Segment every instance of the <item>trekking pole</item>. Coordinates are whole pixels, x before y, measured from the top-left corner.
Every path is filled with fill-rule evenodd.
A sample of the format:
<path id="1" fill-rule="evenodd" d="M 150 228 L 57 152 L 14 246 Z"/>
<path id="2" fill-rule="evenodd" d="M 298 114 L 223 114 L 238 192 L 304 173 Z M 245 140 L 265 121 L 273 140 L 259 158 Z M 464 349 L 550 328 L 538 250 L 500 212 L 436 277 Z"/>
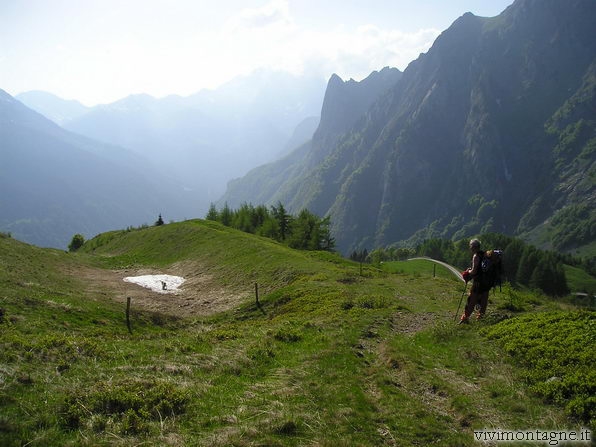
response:
<path id="1" fill-rule="evenodd" d="M 463 298 L 467 289 L 467 282 L 465 282 L 464 288 L 459 302 L 457 310 L 454 317 L 454 321 L 456 321 L 458 316 L 460 307 L 463 300 Z"/>

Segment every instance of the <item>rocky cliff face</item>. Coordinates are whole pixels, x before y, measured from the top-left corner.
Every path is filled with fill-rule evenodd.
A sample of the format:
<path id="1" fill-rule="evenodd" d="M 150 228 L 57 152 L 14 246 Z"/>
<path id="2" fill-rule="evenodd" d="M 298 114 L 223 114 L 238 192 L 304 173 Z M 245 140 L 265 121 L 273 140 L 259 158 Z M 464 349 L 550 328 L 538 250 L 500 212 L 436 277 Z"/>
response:
<path id="1" fill-rule="evenodd" d="M 324 158 L 335 145 L 340 137 L 351 129 L 373 104 L 401 78 L 402 73 L 398 69 L 386 67 L 382 70 L 373 72 L 366 78 L 359 82 L 353 80 L 345 81 L 335 74 L 331 76 L 326 91 L 321 113 L 321 120 L 319 126 L 313 138 L 314 145 L 312 162 L 314 163 Z"/>
<path id="2" fill-rule="evenodd" d="M 328 83 L 321 112 L 320 123 L 312 139 L 280 160 L 254 169 L 243 178 L 231 181 L 224 196 L 219 201 L 220 205 L 227 203 L 234 208 L 244 202 L 274 204 L 280 201 L 287 204 L 294 201 L 298 190 L 304 187 L 305 179 L 312 169 L 316 170 L 323 161 L 333 152 L 339 140 L 361 119 L 372 104 L 398 82 L 402 74 L 398 69 L 386 67 L 380 71 L 376 71 L 360 82 L 352 80 L 344 81 L 337 75 L 332 75 Z M 296 204 L 298 212 L 301 205 Z"/>
<path id="3" fill-rule="evenodd" d="M 348 114 L 338 98 L 327 119 L 323 119 L 309 149 L 305 149 L 299 166 L 278 187 L 274 196 L 294 210 L 306 207 L 321 215 L 331 215 L 335 237 L 341 251 L 432 237 L 465 237 L 490 230 L 512 234 L 527 233 L 559 249 L 585 244 L 596 238 L 596 229 L 560 239 L 555 236 L 574 219 L 594 228 L 594 147 L 596 143 L 594 101 L 594 67 L 596 63 L 596 4 L 589 0 L 518 0 L 496 18 L 479 18 L 467 12 L 440 36 L 429 51 L 408 66 L 400 80 L 356 118 Z M 327 95 L 336 89 L 337 79 L 331 78 Z M 325 134 L 335 136 L 325 141 Z"/>
<path id="4" fill-rule="evenodd" d="M 596 16 L 596 6 L 588 1 L 569 2 L 521 0 L 494 19 L 482 19 L 469 14 L 464 15 L 439 37 L 429 52 L 406 70 L 399 88 L 383 108 L 389 112 L 371 116 L 371 120 L 386 123 L 381 134 L 373 133 L 372 138 L 360 143 L 371 148 L 369 174 L 361 176 L 371 181 L 375 172 L 382 174 L 375 186 L 378 205 L 372 234 L 373 219 L 360 217 L 353 205 L 362 187 L 355 183 L 333 205 L 332 212 L 336 217 L 338 235 L 349 229 L 362 229 L 355 240 L 374 234 L 374 244 L 384 244 L 412 237 L 462 237 L 485 231 L 496 231 L 514 234 L 534 202 L 539 199 L 550 205 L 561 195 L 553 152 L 556 142 L 553 134 L 545 131 L 545 124 L 582 84 L 582 80 L 596 55 L 596 33 L 590 23 Z M 534 225 L 540 224 L 558 209 L 547 205 L 534 216 Z M 595 116 L 588 114 L 583 117 L 592 122 Z M 558 207 L 567 205 L 564 199 Z"/>

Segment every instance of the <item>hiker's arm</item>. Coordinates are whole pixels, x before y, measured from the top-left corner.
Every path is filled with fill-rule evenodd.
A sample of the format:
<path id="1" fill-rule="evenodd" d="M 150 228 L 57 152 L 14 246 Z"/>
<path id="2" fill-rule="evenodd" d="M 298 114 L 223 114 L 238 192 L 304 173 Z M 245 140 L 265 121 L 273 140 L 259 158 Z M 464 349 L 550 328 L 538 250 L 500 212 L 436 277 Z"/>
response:
<path id="1" fill-rule="evenodd" d="M 472 262 L 472 268 L 469 269 L 471 276 L 474 277 L 478 274 L 480 263 L 480 257 L 476 254 L 474 254 Z"/>

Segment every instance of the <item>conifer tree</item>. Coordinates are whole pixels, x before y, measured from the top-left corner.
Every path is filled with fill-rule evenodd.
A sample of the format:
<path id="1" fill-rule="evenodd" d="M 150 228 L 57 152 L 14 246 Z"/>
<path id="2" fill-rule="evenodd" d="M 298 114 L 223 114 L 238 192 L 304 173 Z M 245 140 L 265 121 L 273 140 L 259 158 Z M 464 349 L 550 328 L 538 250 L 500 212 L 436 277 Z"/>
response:
<path id="1" fill-rule="evenodd" d="M 319 238 L 317 217 L 304 208 L 292 222 L 291 227 L 291 233 L 288 239 L 288 245 L 292 248 L 306 250 L 314 250 L 318 249 L 318 240 Z"/>
<path id="2" fill-rule="evenodd" d="M 222 210 L 219 214 L 219 222 L 226 226 L 231 226 L 232 222 L 232 212 L 227 203 L 226 201 Z"/>
<path id="3" fill-rule="evenodd" d="M 513 283 L 516 283 L 517 270 L 523 255 L 524 249 L 524 242 L 519 239 L 512 239 L 512 241 L 506 246 L 504 250 L 506 258 L 506 262 L 504 264 L 504 277 Z"/>
<path id="4" fill-rule="evenodd" d="M 279 231 L 279 240 L 284 241 L 288 235 L 290 231 L 291 216 L 287 214 L 286 210 L 281 202 L 278 202 L 278 207 L 272 206 L 272 213 L 277 222 L 278 227 Z"/>
<path id="5" fill-rule="evenodd" d="M 218 219 L 218 213 L 214 203 L 210 203 L 210 206 L 208 212 L 206 216 L 206 220 L 217 221 Z"/>
<path id="6" fill-rule="evenodd" d="M 68 247 L 69 251 L 73 252 L 76 251 L 84 244 L 85 240 L 83 235 L 79 234 L 75 234 L 72 239 Z"/>
<path id="7" fill-rule="evenodd" d="M 332 251 L 335 247 L 335 239 L 331 235 L 330 225 L 331 225 L 329 215 L 323 219 L 319 221 L 319 245 L 318 249 L 320 249 L 328 251 Z"/>
<path id="8" fill-rule="evenodd" d="M 525 285 L 529 285 L 533 273 L 538 263 L 539 259 L 537 251 L 534 247 L 529 245 L 524 248 L 518 267 L 516 277 L 516 282 Z"/>

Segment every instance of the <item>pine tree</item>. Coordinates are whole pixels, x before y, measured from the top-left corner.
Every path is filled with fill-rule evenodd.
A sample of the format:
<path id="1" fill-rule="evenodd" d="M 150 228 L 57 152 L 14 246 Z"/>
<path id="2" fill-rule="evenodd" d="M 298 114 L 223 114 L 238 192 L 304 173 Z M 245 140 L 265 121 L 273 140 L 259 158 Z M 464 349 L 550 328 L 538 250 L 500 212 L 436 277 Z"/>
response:
<path id="1" fill-rule="evenodd" d="M 233 213 L 232 226 L 237 229 L 241 230 L 241 231 L 254 234 L 256 229 L 253 225 L 253 220 L 252 216 L 254 212 L 254 206 L 243 203 L 238 210 Z"/>
<path id="2" fill-rule="evenodd" d="M 541 290 L 545 293 L 552 296 L 562 296 L 568 294 L 569 292 L 563 267 L 561 263 L 557 261 L 556 257 L 552 253 L 548 252 L 542 254 L 530 280 L 530 287 Z"/>
<path id="3" fill-rule="evenodd" d="M 68 247 L 69 251 L 73 252 L 76 251 L 84 244 L 85 240 L 83 235 L 79 234 L 75 234 L 72 239 Z"/>
<path id="4" fill-rule="evenodd" d="M 208 212 L 206 216 L 206 220 L 217 221 L 218 219 L 218 213 L 214 203 L 210 203 L 210 206 Z"/>
<path id="5" fill-rule="evenodd" d="M 503 262 L 503 276 L 512 283 L 516 283 L 517 278 L 516 277 L 519 266 L 523 256 L 524 250 L 524 242 L 519 239 L 514 239 L 505 247 L 504 251 L 506 258 L 506 262 Z"/>
<path id="6" fill-rule="evenodd" d="M 314 250 L 318 248 L 317 243 L 313 243 L 313 239 L 318 239 L 318 226 L 317 217 L 304 208 L 292 222 L 290 229 L 290 234 L 288 238 L 288 245 L 292 248 L 306 250 Z"/>
<path id="7" fill-rule="evenodd" d="M 332 251 L 335 247 L 335 239 L 331 235 L 330 225 L 331 225 L 329 215 L 327 217 L 319 221 L 319 245 L 318 249 L 320 249 L 328 251 Z"/>
<path id="8" fill-rule="evenodd" d="M 226 201 L 222 210 L 219 214 L 219 222 L 226 226 L 231 226 L 233 214 Z"/>
<path id="9" fill-rule="evenodd" d="M 352 260 L 359 263 L 368 262 L 367 260 L 368 256 L 368 252 L 366 248 L 362 250 L 355 250 L 351 253 L 350 258 Z"/>
<path id="10" fill-rule="evenodd" d="M 524 285 L 529 285 L 533 273 L 539 261 L 539 257 L 536 249 L 532 246 L 526 246 L 523 251 L 518 267 L 516 277 L 516 283 Z"/>
<path id="11" fill-rule="evenodd" d="M 272 206 L 272 213 L 277 222 L 278 227 L 279 231 L 279 240 L 284 242 L 290 231 L 291 216 L 287 214 L 287 213 L 282 203 L 278 201 L 278 207 Z"/>

